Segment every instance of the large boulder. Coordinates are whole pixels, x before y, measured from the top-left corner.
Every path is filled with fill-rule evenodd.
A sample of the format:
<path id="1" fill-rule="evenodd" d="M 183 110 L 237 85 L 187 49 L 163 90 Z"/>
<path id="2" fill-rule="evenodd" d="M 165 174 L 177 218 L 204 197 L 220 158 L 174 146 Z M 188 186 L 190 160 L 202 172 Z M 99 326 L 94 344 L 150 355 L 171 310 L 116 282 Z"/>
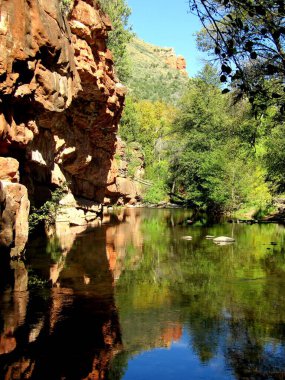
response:
<path id="1" fill-rule="evenodd" d="M 20 184 L 4 181 L 0 181 L 0 245 L 9 248 L 11 257 L 15 257 L 19 256 L 23 253 L 28 237 L 28 220 L 30 204 L 26 187 Z"/>

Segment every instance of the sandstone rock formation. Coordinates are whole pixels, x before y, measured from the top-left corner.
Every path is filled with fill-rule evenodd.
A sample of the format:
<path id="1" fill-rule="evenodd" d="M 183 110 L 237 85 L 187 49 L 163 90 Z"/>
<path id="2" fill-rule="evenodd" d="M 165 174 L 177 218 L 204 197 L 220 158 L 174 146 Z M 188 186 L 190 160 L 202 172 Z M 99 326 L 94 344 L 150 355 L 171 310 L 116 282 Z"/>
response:
<path id="1" fill-rule="evenodd" d="M 166 59 L 165 60 L 166 64 L 173 68 L 178 70 L 184 74 L 185 75 L 187 75 L 186 68 L 186 61 L 184 57 L 182 56 L 176 56 L 174 50 L 172 49 L 170 49 L 169 54 L 166 55 Z"/>
<path id="2" fill-rule="evenodd" d="M 111 168 L 109 172 L 108 185 L 105 193 L 104 204 L 108 205 L 111 204 L 116 204 L 121 205 L 128 204 L 132 205 L 137 203 L 140 198 L 142 191 L 140 181 L 144 175 L 144 157 L 139 146 L 134 143 L 129 145 L 128 149 L 126 145 L 119 137 L 116 143 L 116 149 L 114 157 L 115 158 L 112 162 Z M 127 155 L 131 156 L 132 167 L 130 167 Z"/>
<path id="3" fill-rule="evenodd" d="M 19 164 L 20 184 L 13 188 L 14 198 L 24 196 L 24 186 L 28 189 L 29 197 L 36 205 L 40 205 L 49 198 L 51 190 L 63 184 L 68 184 L 69 191 L 76 197 L 90 201 L 99 206 L 104 200 L 108 187 L 108 199 L 118 199 L 118 191 L 125 191 L 124 186 L 116 186 L 114 198 L 110 187 L 116 183 L 117 174 L 113 158 L 117 144 L 117 126 L 124 106 L 125 87 L 119 82 L 114 73 L 112 55 L 106 45 L 107 35 L 111 27 L 110 19 L 100 9 L 96 0 L 76 0 L 67 20 L 61 11 L 58 0 L 32 0 L 28 2 L 24 0 L 4 0 L 0 6 L 0 156 L 16 159 L 18 163 L 13 162 L 15 166 L 0 157 L 0 176 L 2 171 L 12 178 L 11 183 L 19 180 L 16 168 Z M 80 212 L 85 220 L 92 219 L 94 215 L 85 216 L 90 210 L 83 207 Z M 2 219 L 1 236 L 6 228 Z"/>
<path id="4" fill-rule="evenodd" d="M 0 157 L 0 246 L 10 249 L 10 253 L 12 257 L 16 256 L 20 256 L 24 249 L 28 238 L 28 219 L 30 202 L 29 201 L 26 187 L 17 183 L 19 176 L 18 166 L 19 167 L 18 161 L 12 158 L 6 158 Z"/>

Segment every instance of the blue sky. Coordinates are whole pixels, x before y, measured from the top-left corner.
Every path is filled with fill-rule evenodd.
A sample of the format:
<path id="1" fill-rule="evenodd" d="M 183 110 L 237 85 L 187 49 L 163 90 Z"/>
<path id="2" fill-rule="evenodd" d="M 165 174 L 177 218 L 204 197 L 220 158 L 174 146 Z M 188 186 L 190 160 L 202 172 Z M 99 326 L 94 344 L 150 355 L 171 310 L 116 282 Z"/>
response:
<path id="1" fill-rule="evenodd" d="M 133 27 L 133 31 L 142 39 L 147 42 L 163 47 L 173 47 L 177 55 L 183 55 L 187 62 L 187 70 L 190 76 L 194 76 L 203 67 L 202 57 L 202 53 L 197 50 L 195 38 L 193 34 L 201 29 L 200 21 L 194 16 L 189 13 L 188 0 L 126 0 L 132 10 L 132 14 L 130 18 L 130 23 Z"/>

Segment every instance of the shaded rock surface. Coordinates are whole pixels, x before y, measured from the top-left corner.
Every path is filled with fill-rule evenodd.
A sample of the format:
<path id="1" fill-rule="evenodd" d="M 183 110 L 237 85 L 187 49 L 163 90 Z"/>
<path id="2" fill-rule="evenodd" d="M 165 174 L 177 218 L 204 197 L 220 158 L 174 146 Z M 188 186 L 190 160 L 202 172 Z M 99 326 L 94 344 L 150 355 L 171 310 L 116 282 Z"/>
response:
<path id="1" fill-rule="evenodd" d="M 121 205 L 126 204 L 132 205 L 137 203 L 141 197 L 142 190 L 140 182 L 144 175 L 144 158 L 139 145 L 135 143 L 129 144 L 128 149 L 124 142 L 118 137 L 116 145 L 115 158 L 112 163 L 105 195 L 104 204 L 117 204 Z M 131 159 L 132 165 L 128 164 Z"/>

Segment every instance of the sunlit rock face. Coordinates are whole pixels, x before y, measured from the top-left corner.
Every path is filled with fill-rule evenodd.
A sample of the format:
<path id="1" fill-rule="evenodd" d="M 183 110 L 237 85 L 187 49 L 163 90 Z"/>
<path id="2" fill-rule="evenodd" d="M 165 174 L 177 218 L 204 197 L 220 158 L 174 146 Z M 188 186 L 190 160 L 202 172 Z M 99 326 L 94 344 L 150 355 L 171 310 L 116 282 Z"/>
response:
<path id="1" fill-rule="evenodd" d="M 28 219 L 30 204 L 26 187 L 21 184 L 17 183 L 19 179 L 19 165 L 18 161 L 12 158 L 8 158 L 0 157 L 0 247 L 5 248 L 10 250 L 10 255 L 13 257 L 21 255 L 28 239 Z"/>
<path id="2" fill-rule="evenodd" d="M 117 145 L 117 128 L 124 105 L 125 87 L 119 83 L 114 73 L 112 55 L 106 45 L 108 32 L 111 28 L 110 20 L 100 9 L 96 0 L 74 0 L 74 6 L 67 19 L 63 14 L 58 0 L 10 0 L 0 3 L 0 156 L 13 158 L 17 160 L 20 172 L 19 178 L 11 177 L 10 182 L 19 182 L 28 189 L 29 198 L 41 205 L 50 196 L 50 190 L 67 183 L 70 192 L 76 197 L 80 197 L 91 201 L 98 205 L 102 204 L 106 195 L 106 188 L 115 184 L 118 171 L 114 166 L 114 155 Z M 109 203 L 116 202 L 122 195 L 123 203 L 127 197 L 117 191 L 130 191 L 123 186 L 116 186 L 115 197 L 108 191 Z M 88 210 L 79 208 L 84 215 L 84 223 L 95 215 L 85 217 Z M 127 195 L 128 202 L 136 195 L 136 191 Z M 23 192 L 22 186 L 18 185 L 19 192 Z M 0 160 L 0 176 L 2 164 Z M 10 172 L 16 172 L 13 167 Z"/>
<path id="3" fill-rule="evenodd" d="M 183 74 L 187 76 L 187 72 L 186 70 L 187 64 L 185 58 L 182 56 L 176 56 L 174 51 L 172 50 L 174 49 L 169 49 L 171 50 L 166 50 L 166 55 L 165 60 L 166 64 L 173 68 L 178 70 L 179 71 Z"/>

